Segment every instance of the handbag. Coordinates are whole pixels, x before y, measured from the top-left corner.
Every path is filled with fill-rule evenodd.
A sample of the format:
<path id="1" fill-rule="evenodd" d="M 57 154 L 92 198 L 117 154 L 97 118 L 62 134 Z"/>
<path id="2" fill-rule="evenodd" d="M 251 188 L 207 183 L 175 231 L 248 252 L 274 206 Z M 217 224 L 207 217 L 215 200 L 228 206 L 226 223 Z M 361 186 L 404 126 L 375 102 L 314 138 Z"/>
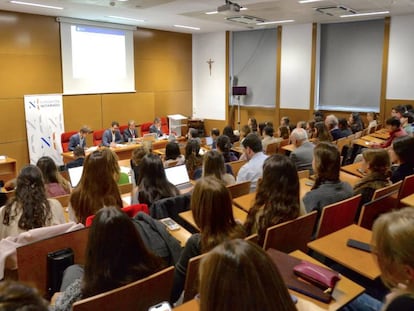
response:
<path id="1" fill-rule="evenodd" d="M 51 252 L 47 254 L 47 288 L 49 297 L 52 297 L 54 293 L 59 291 L 62 282 L 63 274 L 64 270 L 69 266 L 74 264 L 74 251 L 70 248 L 65 248 L 57 251 Z"/>
<path id="2" fill-rule="evenodd" d="M 293 268 L 294 273 L 298 276 L 316 286 L 322 289 L 326 292 L 332 292 L 337 282 L 340 278 L 339 273 L 323 267 L 319 265 L 314 264 L 307 261 L 303 261 L 299 264 Z"/>

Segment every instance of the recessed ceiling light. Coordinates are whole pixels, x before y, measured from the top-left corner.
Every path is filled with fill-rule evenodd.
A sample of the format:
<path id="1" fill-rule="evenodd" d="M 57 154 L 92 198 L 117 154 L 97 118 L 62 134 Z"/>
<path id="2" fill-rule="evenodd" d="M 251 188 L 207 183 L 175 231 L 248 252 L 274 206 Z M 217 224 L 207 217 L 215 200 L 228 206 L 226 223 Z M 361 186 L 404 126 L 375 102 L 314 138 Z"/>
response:
<path id="1" fill-rule="evenodd" d="M 174 27 L 181 28 L 196 30 L 200 30 L 200 29 L 199 27 L 195 27 L 182 25 L 173 25 Z"/>
<path id="2" fill-rule="evenodd" d="M 209 12 L 205 12 L 205 14 L 209 15 L 216 14 L 219 12 L 217 11 L 211 11 Z"/>
<path id="3" fill-rule="evenodd" d="M 282 20 L 278 21 L 274 21 L 262 22 L 255 24 L 258 25 L 267 25 L 274 24 L 289 23 L 294 22 L 294 20 Z"/>
<path id="4" fill-rule="evenodd" d="M 298 3 L 303 4 L 316 2 L 320 2 L 324 0 L 301 0 L 299 1 L 298 2 Z"/>
<path id="5" fill-rule="evenodd" d="M 378 12 L 373 12 L 361 13 L 351 14 L 343 15 L 339 16 L 342 18 L 357 17 L 365 16 L 380 15 L 388 14 L 391 12 L 387 11 L 380 11 Z"/>
<path id="6" fill-rule="evenodd" d="M 132 21 L 141 22 L 145 22 L 145 20 L 141 19 L 130 18 L 126 17 L 118 16 L 108 16 L 106 17 L 117 19 Z"/>
<path id="7" fill-rule="evenodd" d="M 35 3 L 26 2 L 18 1 L 10 1 L 10 3 L 22 5 L 25 5 L 39 7 L 51 9 L 62 10 L 65 8 L 61 7 L 47 5 Z"/>

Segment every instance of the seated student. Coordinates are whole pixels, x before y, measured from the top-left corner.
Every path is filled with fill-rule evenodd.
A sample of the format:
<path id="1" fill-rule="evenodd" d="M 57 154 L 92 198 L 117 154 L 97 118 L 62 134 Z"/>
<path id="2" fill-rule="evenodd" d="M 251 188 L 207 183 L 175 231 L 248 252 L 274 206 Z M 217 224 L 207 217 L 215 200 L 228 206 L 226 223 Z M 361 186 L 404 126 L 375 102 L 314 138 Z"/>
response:
<path id="1" fill-rule="evenodd" d="M 156 133 L 158 137 L 164 136 L 163 135 L 162 129 L 161 126 L 161 119 L 158 117 L 157 116 L 154 120 L 153 124 L 150 126 L 149 131 L 151 133 Z"/>
<path id="2" fill-rule="evenodd" d="M 394 140 L 392 146 L 389 150 L 391 161 L 397 167 L 392 171 L 391 181 L 394 183 L 404 179 L 407 176 L 414 174 L 414 137 L 408 136 L 403 136 L 405 137 L 400 137 Z"/>
<path id="3" fill-rule="evenodd" d="M 213 176 L 223 181 L 226 185 L 230 185 L 235 184 L 235 179 L 233 175 L 227 171 L 226 173 L 227 168 L 232 168 L 229 166 L 225 165 L 224 159 L 221 153 L 215 150 L 210 150 L 204 154 L 203 158 L 202 177 Z"/>
<path id="4" fill-rule="evenodd" d="M 337 140 L 340 138 L 345 137 L 341 130 L 339 129 L 338 124 L 338 120 L 336 116 L 332 114 L 330 115 L 328 115 L 325 120 L 325 124 L 330 132 L 330 133 L 332 137 L 333 141 Z"/>
<path id="5" fill-rule="evenodd" d="M 413 129 L 412 124 L 414 120 L 414 117 L 412 113 L 410 112 L 405 112 L 400 119 L 402 128 L 405 130 L 408 135 L 412 136 L 413 134 Z"/>
<path id="6" fill-rule="evenodd" d="M 371 200 L 375 190 L 391 185 L 389 179 L 390 174 L 390 157 L 387 151 L 383 149 L 365 149 L 362 153 L 362 169 L 366 174 L 358 183 L 354 185 L 354 195 L 361 194 L 360 207 Z M 356 218 L 358 220 L 359 213 L 358 211 Z"/>
<path id="7" fill-rule="evenodd" d="M 283 140 L 282 138 L 275 138 L 274 135 L 274 130 L 272 127 L 266 126 L 263 131 L 263 137 L 262 142 L 263 150 L 266 151 L 268 145 L 273 143 L 277 143 Z"/>
<path id="8" fill-rule="evenodd" d="M 123 134 L 123 138 L 124 142 L 131 142 L 138 138 L 138 134 L 136 129 L 136 125 L 134 120 L 129 120 L 128 123 L 128 128 L 124 130 Z"/>
<path id="9" fill-rule="evenodd" d="M 289 156 L 295 165 L 297 171 L 306 170 L 312 171 L 313 152 L 315 145 L 308 141 L 306 130 L 299 128 L 292 130 L 291 141 L 295 148 L 290 154 Z"/>
<path id="10" fill-rule="evenodd" d="M 277 135 L 279 139 L 279 141 L 290 138 L 289 137 L 291 132 L 289 127 L 284 126 L 280 126 L 278 129 L 278 131 Z"/>
<path id="11" fill-rule="evenodd" d="M 248 125 L 252 133 L 256 133 L 256 134 L 258 133 L 258 129 L 257 122 L 255 118 L 249 118 L 248 121 L 247 125 Z"/>
<path id="12" fill-rule="evenodd" d="M 381 273 L 381 278 L 386 286 L 392 290 L 392 294 L 388 295 L 383 311 L 403 311 L 414 310 L 414 245 L 413 241 L 414 237 L 414 211 L 412 206 L 404 209 L 384 214 L 379 217 L 375 222 L 373 226 L 373 237 L 372 242 L 374 250 Z"/>
<path id="13" fill-rule="evenodd" d="M 83 148 L 79 146 L 78 146 L 73 150 L 73 154 L 75 159 L 72 161 L 67 163 L 65 166 L 66 169 L 82 166 L 83 166 L 84 161 L 85 157 L 85 152 Z"/>
<path id="14" fill-rule="evenodd" d="M 189 176 L 192 180 L 194 177 L 194 173 L 197 169 L 202 167 L 203 156 L 201 155 L 200 154 L 200 145 L 199 141 L 195 140 L 189 140 L 187 143 L 185 150 L 185 162 Z"/>
<path id="15" fill-rule="evenodd" d="M 347 137 L 353 134 L 351 129 L 349 127 L 347 120 L 344 118 L 339 118 L 338 121 L 338 128 L 339 128 L 341 132 L 341 136 L 343 137 Z"/>
<path id="16" fill-rule="evenodd" d="M 248 235 L 258 233 L 258 238 L 259 244 L 263 243 L 267 228 L 280 223 L 297 218 L 300 212 L 299 185 L 298 175 L 294 164 L 286 155 L 275 154 L 266 159 L 263 166 L 263 176 L 261 181 L 258 186 L 254 203 L 248 214 L 248 216 L 244 225 Z"/>
<path id="17" fill-rule="evenodd" d="M 232 145 L 229 137 L 225 135 L 220 135 L 217 139 L 217 143 L 216 145 L 217 151 L 221 153 L 223 155 L 225 163 L 226 163 L 238 160 L 237 156 L 231 151 Z"/>
<path id="18" fill-rule="evenodd" d="M 372 127 L 376 128 L 378 124 L 377 119 L 378 117 L 376 112 L 367 112 L 366 115 L 366 119 L 367 117 L 368 124 L 367 129 L 368 127 L 368 133 L 370 133 Z"/>
<path id="19" fill-rule="evenodd" d="M 398 105 L 393 107 L 392 106 L 391 117 L 399 119 L 401 119 L 402 115 L 406 112 L 406 108 L 402 105 Z"/>
<path id="20" fill-rule="evenodd" d="M 231 143 L 233 144 L 235 142 L 239 141 L 239 137 L 234 134 L 234 132 L 233 128 L 229 125 L 229 126 L 224 127 L 223 131 L 223 135 L 225 135 L 229 137 Z"/>
<path id="21" fill-rule="evenodd" d="M 33 165 L 28 165 L 23 168 L 17 178 L 16 185 L 15 196 L 10 199 L 5 206 L 0 208 L 0 240 L 9 236 L 15 236 L 31 229 L 61 224 L 66 222 L 61 204 L 56 199 L 47 199 L 43 181 L 42 174 L 39 168 Z"/>
<path id="22" fill-rule="evenodd" d="M 386 128 L 389 132 L 390 134 L 389 138 L 385 141 L 381 143 L 371 143 L 370 146 L 374 148 L 386 148 L 390 147 L 393 142 L 395 138 L 400 137 L 408 135 L 407 134 L 403 128 L 401 128 L 401 123 L 399 119 L 392 117 L 386 120 Z"/>
<path id="23" fill-rule="evenodd" d="M 194 128 L 190 128 L 187 135 L 188 139 L 188 141 L 195 140 L 201 145 L 201 139 L 200 139 L 198 130 Z"/>
<path id="24" fill-rule="evenodd" d="M 314 149 L 313 169 L 316 176 L 316 179 L 311 191 L 307 192 L 303 198 L 306 211 L 309 212 L 315 210 L 320 214 L 323 208 L 328 205 L 349 198 L 353 195 L 353 189 L 349 183 L 340 181 L 339 177 L 340 169 L 340 157 L 338 149 L 334 144 L 327 142 L 320 142 Z"/>
<path id="25" fill-rule="evenodd" d="M 71 193 L 71 187 L 68 181 L 62 177 L 62 176 L 59 172 L 57 167 L 53 159 L 47 156 L 43 156 L 37 161 L 36 166 L 41 170 L 45 186 L 47 197 L 54 197 L 63 195 Z"/>
<path id="26" fill-rule="evenodd" d="M 55 305 L 49 309 L 53 311 L 68 311 L 72 309 L 72 304 L 77 301 L 106 292 L 146 277 L 162 269 L 162 260 L 148 251 L 143 242 L 136 228 L 129 217 L 119 209 L 115 207 L 104 207 L 96 214 L 89 232 L 88 241 L 85 254 L 85 264 L 84 268 L 76 265 L 68 268 L 65 272 L 61 288 L 61 293 L 57 293 Z"/>
<path id="27" fill-rule="evenodd" d="M 240 130 L 240 143 L 242 144 L 243 141 L 248 134 L 252 133 L 252 132 L 249 126 L 248 125 L 244 125 Z"/>
<path id="28" fill-rule="evenodd" d="M 363 130 L 364 129 L 364 125 L 358 112 L 354 112 L 350 114 L 349 119 L 349 126 L 353 133 L 355 133 Z"/>
<path id="29" fill-rule="evenodd" d="M 138 187 L 138 191 L 137 198 L 139 203 L 143 203 L 149 206 L 156 201 L 165 198 L 176 196 L 180 194 L 179 190 L 171 183 L 167 179 L 162 161 L 159 156 L 151 153 L 149 153 L 142 158 L 139 168 L 139 175 L 137 183 Z"/>
<path id="30" fill-rule="evenodd" d="M 168 167 L 171 162 L 173 162 L 177 161 L 176 165 L 181 165 L 185 163 L 185 159 L 184 155 L 181 154 L 179 145 L 177 142 L 173 141 L 167 143 L 165 150 L 164 167 Z"/>
<path id="31" fill-rule="evenodd" d="M 315 143 L 322 142 L 329 142 L 333 141 L 332 135 L 330 133 L 324 122 L 320 121 L 322 122 L 316 122 L 315 125 L 315 138 L 314 136 Z"/>
<path id="32" fill-rule="evenodd" d="M 184 287 L 188 262 L 191 258 L 207 252 L 223 241 L 236 238 L 245 238 L 245 233 L 242 226 L 236 222 L 233 216 L 231 194 L 222 181 L 212 176 L 200 179 L 196 184 L 191 199 L 190 205 L 193 217 L 196 224 L 200 231 L 200 233 L 193 234 L 188 240 L 184 248 L 176 267 L 174 274 L 174 282 L 171 300 L 173 303 L 179 298 Z"/>
<path id="33" fill-rule="evenodd" d="M 111 128 L 105 130 L 102 136 L 102 145 L 108 147 L 113 147 L 123 142 L 123 139 L 120 133 L 119 128 L 119 123 L 116 121 L 112 121 L 111 126 Z"/>
<path id="34" fill-rule="evenodd" d="M 0 310 L 5 311 L 44 311 L 48 311 L 48 302 L 42 298 L 36 289 L 29 286 L 20 282 L 7 280 L 0 282 Z"/>
<path id="35" fill-rule="evenodd" d="M 201 261 L 199 269 L 199 277 L 200 311 L 227 311 L 231 310 L 244 311 L 260 310 L 263 311 L 292 311 L 296 309 L 278 269 L 262 248 L 250 242 L 239 239 L 226 241 L 217 246 L 206 255 Z"/>
<path id="36" fill-rule="evenodd" d="M 69 151 L 74 151 L 76 147 L 80 147 L 83 149 L 87 148 L 86 147 L 86 137 L 91 131 L 90 127 L 84 126 L 79 130 L 79 133 L 75 134 L 70 137 L 68 148 Z"/>
<path id="37" fill-rule="evenodd" d="M 123 205 L 117 183 L 120 173 L 120 169 L 117 156 L 113 151 L 108 148 L 103 148 L 93 152 L 86 157 L 84 164 L 83 172 L 78 186 L 73 191 L 70 198 L 69 215 L 70 220 L 84 224 L 88 216 L 93 215 L 98 211 L 105 206 L 114 206 L 121 208 Z"/>
<path id="38" fill-rule="evenodd" d="M 133 173 L 131 177 L 133 185 L 137 186 L 137 183 L 139 175 L 139 166 L 140 162 L 145 155 L 149 153 L 149 151 L 144 147 L 139 147 L 134 149 L 132 153 L 130 162 L 131 168 Z"/>
<path id="39" fill-rule="evenodd" d="M 307 122 L 306 129 L 308 135 L 308 139 L 312 139 L 316 137 L 315 125 L 315 121 L 311 120 Z"/>
<path id="40" fill-rule="evenodd" d="M 212 149 L 216 149 L 217 147 L 217 140 L 220 135 L 220 130 L 216 128 L 213 128 L 211 131 L 211 136 L 213 140 L 212 146 L 211 147 Z"/>
<path id="41" fill-rule="evenodd" d="M 267 156 L 263 152 L 262 145 L 259 137 L 255 134 L 251 133 L 243 140 L 242 144 L 244 148 L 244 157 L 248 162 L 243 165 L 240 169 L 237 175 L 237 182 L 251 181 L 251 191 L 255 191 L 257 182 L 258 179 L 262 177 L 263 169 L 263 164 Z"/>

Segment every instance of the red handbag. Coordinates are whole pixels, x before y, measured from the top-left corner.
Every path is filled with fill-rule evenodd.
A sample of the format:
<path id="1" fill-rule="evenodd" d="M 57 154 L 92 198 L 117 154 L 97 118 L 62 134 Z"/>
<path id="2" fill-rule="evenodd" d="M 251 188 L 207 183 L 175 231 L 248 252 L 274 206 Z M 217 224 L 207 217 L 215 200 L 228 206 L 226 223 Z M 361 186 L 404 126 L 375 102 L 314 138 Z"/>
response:
<path id="1" fill-rule="evenodd" d="M 296 275 L 309 282 L 319 287 L 327 292 L 332 292 L 338 280 L 340 280 L 340 275 L 336 272 L 318 265 L 306 261 L 302 261 L 302 262 L 294 267 L 293 270 Z"/>

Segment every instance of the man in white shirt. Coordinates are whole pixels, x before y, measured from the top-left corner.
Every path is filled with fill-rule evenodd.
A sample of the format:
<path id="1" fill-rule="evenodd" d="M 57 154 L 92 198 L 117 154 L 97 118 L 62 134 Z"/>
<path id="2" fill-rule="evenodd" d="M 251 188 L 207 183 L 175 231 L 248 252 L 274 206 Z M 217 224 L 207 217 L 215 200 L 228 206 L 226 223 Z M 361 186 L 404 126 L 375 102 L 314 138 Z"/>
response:
<path id="1" fill-rule="evenodd" d="M 237 182 L 251 181 L 251 190 L 252 192 L 256 190 L 257 180 L 262 177 L 263 171 L 263 164 L 267 156 L 263 152 L 262 144 L 259 136 L 253 133 L 249 133 L 245 138 L 242 143 L 244 150 L 244 155 L 248 162 L 241 167 L 238 173 L 237 178 Z"/>

